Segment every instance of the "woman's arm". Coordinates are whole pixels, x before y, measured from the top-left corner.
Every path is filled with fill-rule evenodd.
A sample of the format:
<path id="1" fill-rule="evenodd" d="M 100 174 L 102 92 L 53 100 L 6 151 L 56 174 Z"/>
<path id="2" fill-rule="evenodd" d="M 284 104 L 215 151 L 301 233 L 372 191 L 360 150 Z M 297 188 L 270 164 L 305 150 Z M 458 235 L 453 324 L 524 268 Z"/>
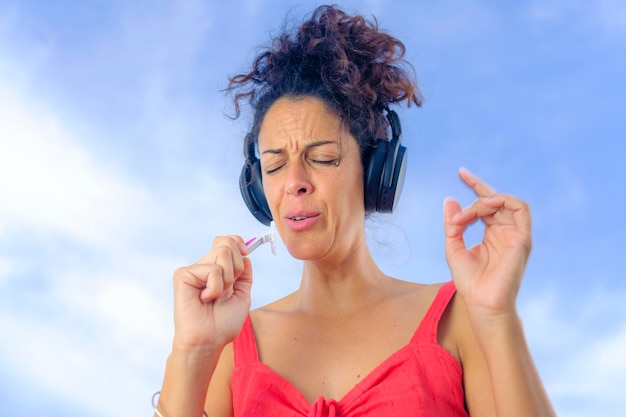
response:
<path id="1" fill-rule="evenodd" d="M 467 323 L 459 348 L 464 369 L 467 401 L 472 415 L 507 417 L 553 417 L 555 414 L 536 369 L 528 348 L 516 307 L 516 300 L 531 247 L 531 220 L 528 206 L 523 202 L 511 196 L 499 194 L 466 170 L 460 170 L 460 176 L 478 194 L 478 199 L 464 210 L 455 200 L 447 199 L 444 206 L 444 222 L 446 237 L 446 257 L 456 286 L 461 307 L 455 315 Z M 486 224 L 482 243 L 468 249 L 465 245 L 463 235 L 468 225 L 480 219 Z"/>
<path id="2" fill-rule="evenodd" d="M 215 387 L 224 386 L 224 383 L 214 379 L 230 379 L 221 357 L 227 358 L 232 349 L 226 347 L 238 334 L 249 312 L 252 280 L 252 269 L 250 260 L 244 257 L 247 253 L 247 249 L 241 237 L 231 237 L 215 238 L 212 251 L 191 266 L 178 269 L 174 275 L 174 316 L 175 332 L 172 350 L 167 361 L 163 384 L 157 408 L 164 417 L 187 417 L 202 416 L 209 386 Z M 221 400 L 228 402 L 230 398 L 223 395 Z"/>
<path id="3" fill-rule="evenodd" d="M 517 416 L 555 416 L 554 412 L 528 349 L 521 322 L 518 317 L 509 323 L 501 323 L 504 327 L 500 329 L 494 327 L 490 333 L 477 336 L 477 330 L 471 322 L 465 305 L 461 297 L 457 295 L 451 305 L 450 312 L 451 331 L 455 336 L 463 369 L 464 388 L 467 406 L 471 417 Z"/>
<path id="4" fill-rule="evenodd" d="M 220 356 L 220 352 L 200 349 L 194 350 L 174 347 L 167 360 L 163 384 L 161 391 L 157 408 L 163 417 L 190 416 L 202 416 L 208 387 Z"/>

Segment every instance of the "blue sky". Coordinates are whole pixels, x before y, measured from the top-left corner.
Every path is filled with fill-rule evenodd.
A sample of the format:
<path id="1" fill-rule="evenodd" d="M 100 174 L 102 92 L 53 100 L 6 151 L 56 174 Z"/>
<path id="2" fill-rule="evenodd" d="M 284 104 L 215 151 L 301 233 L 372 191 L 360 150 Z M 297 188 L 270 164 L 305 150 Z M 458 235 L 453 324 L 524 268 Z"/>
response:
<path id="1" fill-rule="evenodd" d="M 0 416 L 150 416 L 150 397 L 159 387 L 173 332 L 171 277 L 176 268 L 193 262 L 209 249 L 214 235 L 236 233 L 248 238 L 265 230 L 245 209 L 236 184 L 241 164 L 240 145 L 248 119 L 228 120 L 229 102 L 220 92 L 229 76 L 242 69 L 289 15 L 297 20 L 319 3 L 307 1 L 70 1 L 0 0 L 0 335 Z M 592 417 L 626 409 L 626 287 L 623 251 L 625 191 L 626 85 L 626 8 L 620 0 L 473 1 L 426 1 L 338 1 L 346 10 L 376 15 L 381 27 L 405 41 L 408 58 L 416 69 L 425 100 L 423 108 L 400 109 L 410 164 L 400 206 L 395 214 L 376 217 L 368 223 L 369 240 L 377 260 L 388 274 L 413 281 L 434 282 L 450 279 L 443 254 L 442 200 L 450 194 L 468 205 L 474 197 L 456 178 L 459 166 L 467 166 L 503 192 L 515 194 L 529 202 L 534 214 L 534 249 L 518 303 L 530 345 L 550 395 L 561 417 Z M 296 288 L 300 267 L 279 244 L 276 258 L 265 247 L 252 254 L 255 269 L 254 306 L 262 305 Z M 479 226 L 468 231 L 470 241 L 480 238 Z"/>

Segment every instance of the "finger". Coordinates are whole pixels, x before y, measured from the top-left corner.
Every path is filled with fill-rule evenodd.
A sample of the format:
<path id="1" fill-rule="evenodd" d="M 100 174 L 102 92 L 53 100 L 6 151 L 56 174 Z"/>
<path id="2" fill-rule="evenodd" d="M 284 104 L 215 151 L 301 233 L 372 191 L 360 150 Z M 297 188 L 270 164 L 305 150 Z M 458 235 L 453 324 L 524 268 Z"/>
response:
<path id="1" fill-rule="evenodd" d="M 466 168 L 463 167 L 459 169 L 459 175 L 464 182 L 473 189 L 475 193 L 479 196 L 488 196 L 496 194 L 495 190 L 485 182 L 480 179 L 480 178 Z"/>
<path id="2" fill-rule="evenodd" d="M 218 264 L 223 270 L 223 274 L 226 286 L 231 286 L 235 278 L 240 274 L 243 269 L 243 264 L 242 257 L 247 254 L 247 248 L 241 237 L 237 236 L 221 236 L 214 239 L 212 250 L 199 259 L 195 264 Z"/>
<path id="3" fill-rule="evenodd" d="M 216 264 L 211 264 L 206 266 L 206 270 L 208 271 L 206 278 L 206 284 L 205 288 L 201 293 L 201 298 L 203 302 L 206 302 L 220 297 L 226 289 L 230 287 L 225 277 L 225 272 L 223 268 Z"/>
<path id="4" fill-rule="evenodd" d="M 236 279 L 232 287 L 235 295 L 239 297 L 245 296 L 249 299 L 252 283 L 252 261 L 247 257 L 243 259 L 244 263 L 244 270 L 242 274 Z"/>
<path id="5" fill-rule="evenodd" d="M 454 237 L 458 234 L 462 234 L 464 227 L 459 227 L 458 222 L 452 220 L 459 216 L 462 211 L 461 205 L 458 202 L 458 201 L 451 197 L 444 198 L 444 225 L 446 236 L 450 237 Z"/>
<path id="6" fill-rule="evenodd" d="M 460 204 L 454 199 L 449 197 L 444 200 L 444 222 L 445 238 L 446 254 L 449 255 L 459 250 L 466 250 L 464 238 L 464 232 L 467 226 L 465 225 L 460 225 L 451 220 L 462 211 Z"/>
<path id="7" fill-rule="evenodd" d="M 245 256 L 247 254 L 248 250 L 247 246 L 246 246 L 245 242 L 241 236 L 233 235 L 227 236 L 217 236 L 214 240 L 213 247 L 225 245 L 232 247 L 234 249 L 236 248 L 240 254 Z"/>
<path id="8" fill-rule="evenodd" d="M 212 250 L 201 257 L 196 263 L 213 263 L 215 258 L 214 258 L 212 253 L 217 247 L 226 246 L 231 248 L 233 252 L 241 254 L 243 256 L 247 255 L 247 248 L 243 239 L 239 236 L 232 235 L 230 236 L 218 236 L 214 238 L 212 246 Z"/>
<path id="9" fill-rule="evenodd" d="M 227 286 L 225 280 L 219 277 L 219 270 L 215 264 L 216 269 L 211 269 L 207 279 L 206 288 L 201 292 L 200 296 L 201 302 L 206 303 L 220 298 L 229 299 L 234 293 L 237 297 L 249 300 L 252 283 L 252 264 L 250 258 L 243 258 L 243 262 L 244 266 L 243 271 L 235 280 L 231 286 Z"/>
<path id="10" fill-rule="evenodd" d="M 198 289 L 202 289 L 206 287 L 209 265 L 203 264 L 204 265 L 194 264 L 193 265 L 179 268 L 174 272 L 174 284 L 176 287 L 183 286 Z"/>
<path id="11" fill-rule="evenodd" d="M 489 216 L 494 215 L 501 208 L 498 204 L 493 206 L 485 204 L 485 201 L 493 197 L 480 197 L 472 203 L 472 204 L 461 211 L 457 212 L 449 221 L 453 224 L 466 227 L 480 219 L 484 220 Z"/>
<path id="12" fill-rule="evenodd" d="M 223 270 L 218 264 L 194 264 L 185 268 L 181 268 L 183 277 L 182 279 L 183 283 L 193 287 L 200 291 L 202 295 L 202 300 L 206 302 L 212 299 L 219 298 L 227 287 L 224 282 Z"/>
<path id="13" fill-rule="evenodd" d="M 236 277 L 238 277 L 242 272 L 244 267 L 242 254 L 237 250 L 233 250 L 232 245 L 216 246 L 207 258 L 207 263 L 219 265 L 222 269 L 222 278 L 226 287 L 230 287 L 234 282 Z"/>
<path id="14" fill-rule="evenodd" d="M 491 196 L 483 200 L 483 205 L 496 209 L 498 213 L 508 213 L 511 217 L 514 224 L 521 229 L 530 231 L 532 224 L 531 215 L 529 205 L 525 202 L 512 196 L 504 194 L 498 194 L 500 195 Z"/>

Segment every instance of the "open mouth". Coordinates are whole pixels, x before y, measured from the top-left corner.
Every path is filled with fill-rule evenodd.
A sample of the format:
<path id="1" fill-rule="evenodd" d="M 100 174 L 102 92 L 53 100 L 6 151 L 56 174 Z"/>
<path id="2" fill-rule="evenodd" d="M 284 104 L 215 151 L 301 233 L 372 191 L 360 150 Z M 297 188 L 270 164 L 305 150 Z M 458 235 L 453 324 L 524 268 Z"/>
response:
<path id="1" fill-rule="evenodd" d="M 320 214 L 316 212 L 310 212 L 302 211 L 300 212 L 288 213 L 285 218 L 287 222 L 288 227 L 295 231 L 303 231 L 308 229 L 312 227 L 316 224 Z"/>

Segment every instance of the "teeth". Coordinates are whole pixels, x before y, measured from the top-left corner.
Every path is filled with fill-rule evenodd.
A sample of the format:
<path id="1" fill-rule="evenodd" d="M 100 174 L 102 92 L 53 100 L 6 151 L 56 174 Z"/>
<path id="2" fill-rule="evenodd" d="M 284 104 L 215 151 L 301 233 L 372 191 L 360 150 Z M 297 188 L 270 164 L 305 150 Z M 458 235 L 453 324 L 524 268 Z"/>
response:
<path id="1" fill-rule="evenodd" d="M 300 221 L 305 219 L 308 217 L 293 217 L 292 219 L 296 221 Z"/>

